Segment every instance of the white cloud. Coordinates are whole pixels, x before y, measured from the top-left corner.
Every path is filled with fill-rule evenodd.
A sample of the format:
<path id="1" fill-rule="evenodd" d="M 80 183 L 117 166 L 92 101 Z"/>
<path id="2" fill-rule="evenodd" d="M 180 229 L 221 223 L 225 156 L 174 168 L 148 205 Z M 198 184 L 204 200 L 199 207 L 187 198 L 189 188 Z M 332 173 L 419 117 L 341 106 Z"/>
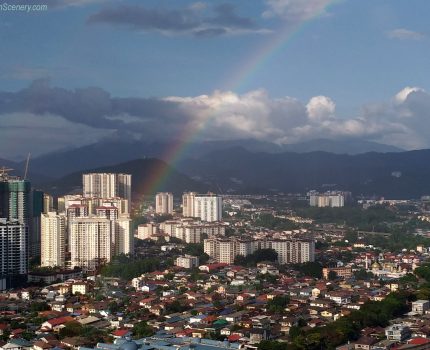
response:
<path id="1" fill-rule="evenodd" d="M 306 106 L 309 118 L 312 120 L 322 120 L 330 118 L 334 116 L 335 110 L 335 104 L 329 97 L 323 96 L 316 96 L 312 97 Z"/>
<path id="2" fill-rule="evenodd" d="M 398 28 L 389 31 L 386 33 L 388 37 L 393 39 L 408 40 L 420 40 L 426 37 L 425 36 L 424 34 L 419 32 L 410 30 L 403 28 Z"/>
<path id="3" fill-rule="evenodd" d="M 198 128 L 200 136 L 204 139 L 220 139 L 253 138 L 280 143 L 290 143 L 317 138 L 359 138 L 394 145 L 408 149 L 426 147 L 430 146 L 427 140 L 430 127 L 430 95 L 420 88 L 416 87 L 406 87 L 400 91 L 389 101 L 363 106 L 360 112 L 355 116 L 343 117 L 335 116 L 336 104 L 331 98 L 324 96 L 313 96 L 306 105 L 293 97 L 272 98 L 263 90 L 255 90 L 241 95 L 231 92 L 217 91 L 210 95 L 203 95 L 195 97 L 169 97 L 165 99 L 179 104 L 180 110 L 185 114 L 190 116 L 190 127 Z"/>
<path id="4" fill-rule="evenodd" d="M 424 91 L 424 90 L 418 87 L 411 87 L 407 86 L 396 94 L 394 98 L 397 103 L 402 103 L 406 100 L 410 93 L 420 91 Z"/>

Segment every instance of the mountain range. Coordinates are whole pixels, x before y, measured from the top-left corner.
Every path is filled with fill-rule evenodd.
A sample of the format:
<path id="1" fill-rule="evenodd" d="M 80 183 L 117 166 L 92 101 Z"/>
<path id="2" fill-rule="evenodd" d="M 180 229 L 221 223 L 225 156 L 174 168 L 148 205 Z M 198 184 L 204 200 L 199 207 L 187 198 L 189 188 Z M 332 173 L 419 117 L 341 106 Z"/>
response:
<path id="1" fill-rule="evenodd" d="M 71 149 L 45 154 L 30 160 L 29 175 L 38 182 L 61 177 L 76 171 L 112 165 L 136 159 L 157 158 L 169 162 L 164 156 L 169 149 L 171 143 L 152 143 L 138 140 L 107 139 L 93 144 Z M 241 147 L 251 152 L 281 153 L 288 151 L 300 153 L 319 151 L 323 151 L 340 154 L 358 154 L 372 151 L 379 152 L 398 152 L 403 151 L 398 148 L 367 141 L 351 140 L 339 140 L 335 141 L 326 139 L 313 140 L 296 144 L 280 145 L 270 142 L 247 139 L 246 140 L 216 141 L 197 142 L 187 146 L 181 155 L 181 160 L 188 159 L 197 159 L 219 150 L 224 150 L 236 147 Z M 5 165 L 13 167 L 20 174 L 24 173 L 25 162 L 0 161 L 0 166 Z"/>
<path id="2" fill-rule="evenodd" d="M 206 142 L 190 148 L 173 167 L 162 160 L 156 158 L 165 154 L 166 145 L 159 143 L 146 144 L 140 141 L 117 141 L 98 143 L 73 150 L 49 154 L 33 159 L 30 163 L 29 177 L 36 186 L 56 195 L 80 191 L 82 172 L 125 172 L 133 174 L 133 192 L 136 197 L 150 191 L 170 191 L 178 194 L 187 190 L 194 190 L 200 192 L 212 191 L 224 193 L 303 193 L 311 189 L 322 190 L 337 189 L 350 191 L 356 196 L 383 196 L 387 198 L 417 198 L 430 192 L 430 150 L 401 151 L 393 147 L 369 143 L 350 145 L 349 151 L 362 149 L 376 148 L 381 151 L 355 154 L 347 154 L 346 150 L 341 154 L 318 151 L 300 153 L 299 150 L 311 150 L 324 144 L 326 148 L 335 146 L 340 147 L 342 143 L 323 140 L 294 145 L 295 152 L 285 151 L 287 147 L 260 141 L 243 140 L 224 142 Z M 24 164 L 0 160 L 0 164 L 15 168 L 18 175 L 23 173 Z M 169 174 L 158 186 L 148 184 L 154 174 Z"/>
<path id="3" fill-rule="evenodd" d="M 350 191 L 356 196 L 362 195 L 369 196 L 383 196 L 387 198 L 418 198 L 422 195 L 430 194 L 430 150 L 423 150 L 394 153 L 379 153 L 373 152 L 355 155 L 342 155 L 324 152 L 297 153 L 289 152 L 273 154 L 261 152 L 251 152 L 240 147 L 214 152 L 204 158 L 185 160 L 179 169 L 186 174 L 200 181 L 215 184 L 225 192 L 260 192 L 264 193 L 273 192 L 302 193 L 312 189 L 321 190 L 337 189 Z"/>
<path id="4" fill-rule="evenodd" d="M 152 193 L 155 191 L 170 191 L 177 195 L 187 191 L 191 191 L 206 192 L 212 190 L 211 185 L 201 183 L 179 172 L 161 160 L 152 158 L 148 159 L 138 159 L 110 166 L 87 169 L 86 172 L 93 172 L 110 173 L 114 172 L 132 174 L 132 192 L 133 198 L 139 198 L 148 193 Z M 40 188 L 53 195 L 62 195 L 72 193 L 82 193 L 82 171 L 78 171 L 65 176 L 39 185 Z M 158 181 L 156 174 L 168 174 L 163 181 Z"/>

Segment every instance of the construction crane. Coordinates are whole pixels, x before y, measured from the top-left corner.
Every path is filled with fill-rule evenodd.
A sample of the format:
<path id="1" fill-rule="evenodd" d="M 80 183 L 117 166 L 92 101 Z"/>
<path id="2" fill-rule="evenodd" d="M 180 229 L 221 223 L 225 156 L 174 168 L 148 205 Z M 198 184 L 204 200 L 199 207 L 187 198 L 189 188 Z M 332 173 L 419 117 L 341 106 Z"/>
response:
<path id="1" fill-rule="evenodd" d="M 3 166 L 1 167 L 0 168 L 0 176 L 1 178 L 5 178 L 7 177 L 9 172 L 14 170 L 14 169 Z"/>
<path id="2" fill-rule="evenodd" d="M 28 153 L 27 159 L 26 160 L 26 164 L 25 168 L 24 177 L 23 179 L 26 180 L 27 178 L 29 164 L 31 153 Z"/>

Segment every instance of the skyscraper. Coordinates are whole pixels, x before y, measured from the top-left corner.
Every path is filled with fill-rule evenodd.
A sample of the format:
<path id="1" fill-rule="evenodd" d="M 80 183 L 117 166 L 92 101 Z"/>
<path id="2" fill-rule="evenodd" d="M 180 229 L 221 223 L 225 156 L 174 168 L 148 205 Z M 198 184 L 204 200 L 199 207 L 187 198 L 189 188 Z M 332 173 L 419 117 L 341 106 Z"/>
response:
<path id="1" fill-rule="evenodd" d="M 87 271 L 95 271 L 102 265 L 111 261 L 113 254 L 113 237 L 115 237 L 114 227 L 111 221 L 106 218 L 92 217 L 86 217 L 84 218 L 76 218 L 69 223 L 70 239 L 71 267 L 80 267 Z"/>
<path id="2" fill-rule="evenodd" d="M 65 262 L 66 225 L 66 216 L 63 214 L 58 214 L 54 212 L 50 212 L 41 215 L 41 266 L 64 266 Z"/>
<path id="3" fill-rule="evenodd" d="M 18 286 L 26 281 L 26 277 L 28 270 L 28 226 L 26 223 L 15 220 L 9 220 L 5 218 L 0 218 L 0 291 Z"/>
<path id="4" fill-rule="evenodd" d="M 199 217 L 203 221 L 211 222 L 216 221 L 220 221 L 222 218 L 222 197 L 211 193 L 206 195 L 196 195 L 194 198 L 194 217 Z"/>
<path id="5" fill-rule="evenodd" d="M 211 222 L 216 221 L 222 220 L 222 197 L 212 193 L 204 194 L 198 194 L 194 192 L 187 192 L 189 193 L 184 193 L 182 198 L 183 200 L 182 207 L 183 205 L 183 217 L 195 217 L 199 218 L 203 221 Z"/>
<path id="6" fill-rule="evenodd" d="M 0 218 L 6 218 L 11 221 L 14 220 L 28 224 L 30 213 L 30 196 L 31 186 L 29 181 L 14 176 L 10 176 L 6 173 L 0 173 Z"/>
<path id="7" fill-rule="evenodd" d="M 159 214 L 173 214 L 173 194 L 171 193 L 165 192 L 161 192 L 156 194 L 155 200 L 156 204 L 156 213 Z"/>
<path id="8" fill-rule="evenodd" d="M 31 213 L 32 209 L 30 205 L 31 195 L 31 187 L 30 182 L 15 176 L 10 176 L 4 168 L 0 174 L 0 289 L 12 288 L 17 286 L 26 281 L 26 275 L 28 271 L 29 245 L 29 226 L 31 223 Z"/>
<path id="9" fill-rule="evenodd" d="M 198 193 L 192 192 L 187 192 L 183 194 L 182 199 L 183 216 L 186 217 L 193 217 L 194 215 L 194 199 L 197 194 Z"/>
<path id="10" fill-rule="evenodd" d="M 29 237 L 28 241 L 29 247 L 29 257 L 39 257 L 41 253 L 41 215 L 44 210 L 44 192 L 37 190 L 31 190 L 30 210 L 31 209 L 29 228 Z"/>
<path id="11" fill-rule="evenodd" d="M 103 173 L 90 173 L 88 174 L 83 174 L 83 197 L 110 198 L 118 197 L 126 199 L 131 203 L 131 174 Z"/>

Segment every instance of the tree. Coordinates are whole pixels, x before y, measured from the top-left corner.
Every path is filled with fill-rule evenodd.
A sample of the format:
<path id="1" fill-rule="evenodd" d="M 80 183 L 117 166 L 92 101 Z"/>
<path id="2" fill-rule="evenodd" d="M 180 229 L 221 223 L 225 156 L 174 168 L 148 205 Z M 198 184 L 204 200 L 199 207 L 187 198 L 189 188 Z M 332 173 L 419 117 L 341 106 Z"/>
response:
<path id="1" fill-rule="evenodd" d="M 430 265 L 426 264 L 416 268 L 414 271 L 415 275 L 426 280 L 428 282 L 430 282 Z"/>
<path id="2" fill-rule="evenodd" d="M 120 308 L 117 302 L 116 301 L 112 301 L 108 306 L 108 311 L 109 309 L 110 313 L 115 314 L 120 311 Z"/>
<path id="3" fill-rule="evenodd" d="M 288 304 L 290 300 L 288 296 L 286 295 L 282 295 L 284 296 L 276 296 L 271 300 L 267 303 L 267 307 L 270 312 L 277 313 L 284 313 L 285 309 L 285 308 Z"/>
<path id="4" fill-rule="evenodd" d="M 300 327 L 296 326 L 292 326 L 291 328 L 290 326 L 289 335 L 292 340 L 293 340 L 299 336 L 300 336 L 301 332 L 301 331 Z"/>
<path id="5" fill-rule="evenodd" d="M 147 321 L 142 321 L 138 323 L 133 327 L 133 331 L 134 337 L 135 339 L 139 339 L 151 336 L 155 333 L 154 332 L 153 328 L 149 326 L 146 322 Z"/>
<path id="6" fill-rule="evenodd" d="M 245 256 L 240 255 L 236 256 L 235 260 L 235 264 L 245 266 L 255 266 L 258 262 L 265 261 L 269 261 L 276 262 L 278 258 L 278 253 L 273 249 L 258 249 L 253 253 L 245 257 Z"/>
<path id="7" fill-rule="evenodd" d="M 29 308 L 31 312 L 38 312 L 50 310 L 50 309 L 49 305 L 45 302 L 33 302 L 30 304 L 30 308 Z"/>
<path id="8" fill-rule="evenodd" d="M 314 277 L 319 279 L 322 278 L 322 265 L 317 262 L 307 262 L 300 264 L 296 264 L 292 266 L 294 269 L 300 272 L 306 276 Z"/>
<path id="9" fill-rule="evenodd" d="M 282 231 L 283 230 L 293 230 L 298 228 L 298 225 L 292 221 L 291 221 L 287 219 L 275 217 L 273 215 L 269 214 L 262 214 L 258 216 L 258 217 L 255 221 L 254 225 L 257 226 L 264 227 L 269 229 Z"/>
<path id="10" fill-rule="evenodd" d="M 371 272 L 369 272 L 364 269 L 360 269 L 360 270 L 354 272 L 354 275 L 357 280 L 368 280 L 374 277 L 373 273 Z"/>
<path id="11" fill-rule="evenodd" d="M 60 338 L 71 337 L 80 336 L 83 331 L 83 326 L 79 323 L 75 321 L 72 321 L 65 324 L 65 327 L 61 328 L 59 333 L 60 337 Z"/>
<path id="12" fill-rule="evenodd" d="M 328 275 L 328 279 L 331 281 L 333 281 L 337 279 L 338 277 L 337 273 L 334 271 L 329 271 Z"/>

